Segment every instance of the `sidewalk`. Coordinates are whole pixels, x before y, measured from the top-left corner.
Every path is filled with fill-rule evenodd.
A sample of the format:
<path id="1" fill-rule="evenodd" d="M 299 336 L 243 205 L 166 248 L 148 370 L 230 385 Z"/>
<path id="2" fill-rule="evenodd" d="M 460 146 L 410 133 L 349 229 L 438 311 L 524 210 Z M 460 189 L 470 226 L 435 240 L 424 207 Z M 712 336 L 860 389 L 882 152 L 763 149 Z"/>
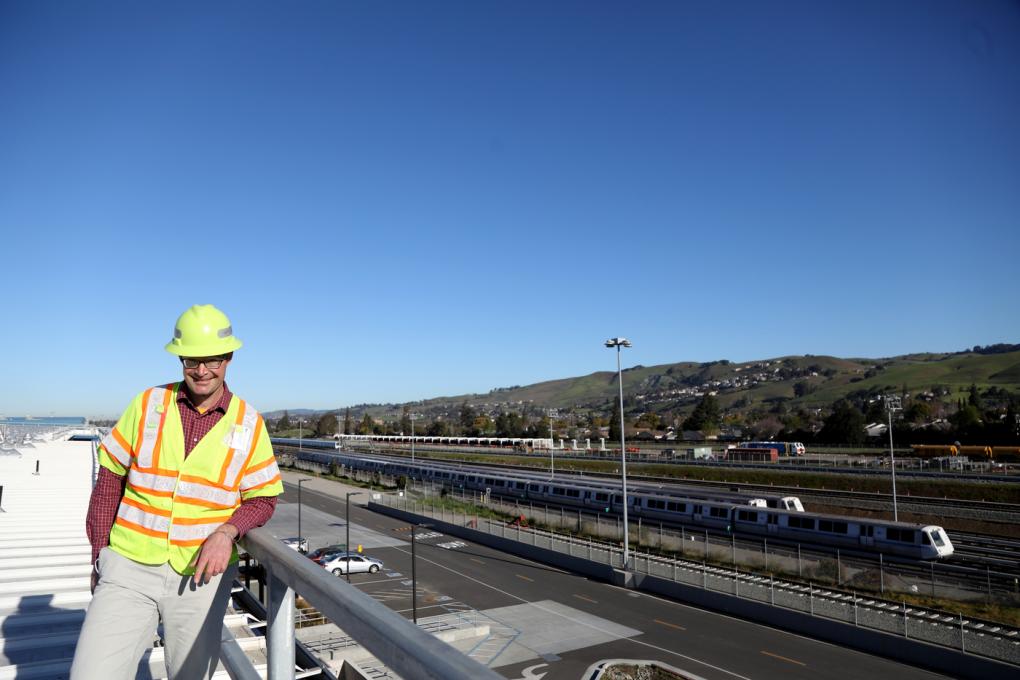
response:
<path id="1" fill-rule="evenodd" d="M 360 494 L 351 496 L 351 503 L 363 506 L 367 505 L 372 490 L 362 487 L 316 477 L 299 470 L 289 470 L 281 468 L 281 477 L 285 483 L 296 487 L 299 479 L 308 479 L 302 485 L 303 490 L 310 490 L 326 494 L 341 500 L 345 499 L 348 492 Z"/>

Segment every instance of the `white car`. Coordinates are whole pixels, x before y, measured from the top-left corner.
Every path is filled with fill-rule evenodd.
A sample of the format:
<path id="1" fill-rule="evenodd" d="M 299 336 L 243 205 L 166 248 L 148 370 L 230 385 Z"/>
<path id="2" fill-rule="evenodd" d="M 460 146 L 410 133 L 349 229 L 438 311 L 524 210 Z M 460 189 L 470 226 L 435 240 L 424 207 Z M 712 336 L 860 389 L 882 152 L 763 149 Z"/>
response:
<path id="1" fill-rule="evenodd" d="M 380 560 L 356 553 L 339 552 L 327 555 L 319 563 L 327 570 L 338 576 L 346 574 L 349 566 L 350 573 L 377 573 L 384 565 Z"/>
<path id="2" fill-rule="evenodd" d="M 307 538 L 290 537 L 288 538 L 281 539 L 287 546 L 303 554 L 308 553 L 308 542 Z"/>

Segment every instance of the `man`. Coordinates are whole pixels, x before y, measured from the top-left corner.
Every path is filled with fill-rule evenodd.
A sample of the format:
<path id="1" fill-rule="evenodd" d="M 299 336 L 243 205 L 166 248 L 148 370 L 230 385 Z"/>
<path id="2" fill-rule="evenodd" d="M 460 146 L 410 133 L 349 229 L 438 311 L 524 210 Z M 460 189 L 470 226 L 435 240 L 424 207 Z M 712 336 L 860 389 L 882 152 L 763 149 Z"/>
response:
<path id="1" fill-rule="evenodd" d="M 237 554 L 234 543 L 250 529 L 262 525 L 272 516 L 277 496 L 284 490 L 262 416 L 228 389 L 224 378 L 234 352 L 242 346 L 225 315 L 213 305 L 195 305 L 180 315 L 166 350 L 180 357 L 184 381 L 149 389 L 136 396 L 99 448 L 101 466 L 85 522 L 93 553 L 92 597 L 71 667 L 71 680 L 125 680 L 136 677 L 137 666 L 161 619 L 166 671 L 171 680 L 210 678 L 217 667 L 223 616 L 236 570 Z"/>

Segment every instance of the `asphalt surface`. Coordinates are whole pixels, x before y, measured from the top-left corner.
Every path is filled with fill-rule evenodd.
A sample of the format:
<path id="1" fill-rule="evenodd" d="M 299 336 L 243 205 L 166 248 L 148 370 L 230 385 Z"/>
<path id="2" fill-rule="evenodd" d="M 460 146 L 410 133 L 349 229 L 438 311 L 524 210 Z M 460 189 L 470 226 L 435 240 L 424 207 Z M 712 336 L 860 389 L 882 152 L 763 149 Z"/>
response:
<path id="1" fill-rule="evenodd" d="M 683 671 L 709 680 L 808 678 L 812 680 L 862 678 L 930 679 L 948 677 L 910 666 L 653 596 L 620 588 L 425 529 L 420 529 L 416 547 L 417 618 L 474 610 L 490 611 L 495 619 L 505 623 L 505 648 L 478 649 L 471 654 L 506 678 L 532 680 L 579 680 L 593 663 L 607 659 L 655 659 Z M 351 507 L 351 545 L 386 563 L 379 574 L 353 574 L 350 582 L 408 618 L 412 618 L 410 530 L 407 524 L 371 511 L 359 504 L 367 496 L 354 496 Z M 302 534 L 309 538 L 310 548 L 346 540 L 345 491 L 354 489 L 315 478 L 302 486 Z M 296 535 L 297 476 L 285 472 L 286 491 L 269 526 L 280 537 Z"/>

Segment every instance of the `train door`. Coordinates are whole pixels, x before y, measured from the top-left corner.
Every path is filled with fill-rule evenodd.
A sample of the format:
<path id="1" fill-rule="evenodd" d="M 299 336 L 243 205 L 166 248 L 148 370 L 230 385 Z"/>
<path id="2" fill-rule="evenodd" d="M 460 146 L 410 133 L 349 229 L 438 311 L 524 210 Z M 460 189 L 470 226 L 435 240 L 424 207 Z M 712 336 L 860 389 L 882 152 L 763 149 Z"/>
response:
<path id="1" fill-rule="evenodd" d="M 873 546 L 874 544 L 874 531 L 875 527 L 870 525 L 862 525 L 860 528 L 860 545 Z"/>
<path id="2" fill-rule="evenodd" d="M 767 522 L 767 533 L 778 533 L 779 529 L 779 521 L 778 514 L 774 513 L 768 513 Z"/>

